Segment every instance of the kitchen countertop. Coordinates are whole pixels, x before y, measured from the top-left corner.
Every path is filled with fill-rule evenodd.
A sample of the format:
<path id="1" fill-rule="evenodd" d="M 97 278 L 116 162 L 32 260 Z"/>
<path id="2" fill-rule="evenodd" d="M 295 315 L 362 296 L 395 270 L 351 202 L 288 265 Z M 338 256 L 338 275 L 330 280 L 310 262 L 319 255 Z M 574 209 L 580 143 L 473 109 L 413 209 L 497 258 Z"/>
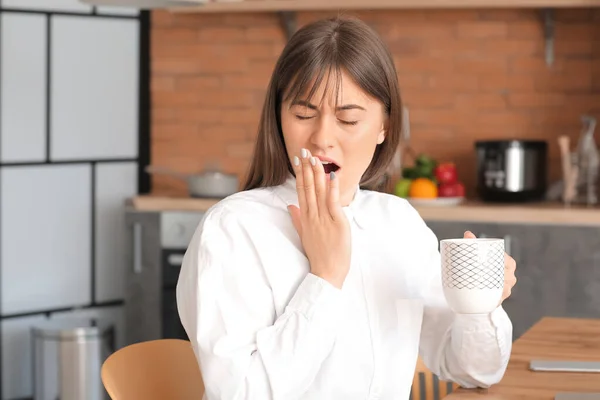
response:
<path id="1" fill-rule="evenodd" d="M 529 370 L 529 362 L 534 359 L 586 361 L 600 361 L 600 320 L 591 319 L 553 318 L 546 317 L 536 324 L 521 337 L 514 342 L 510 359 L 507 370 L 502 380 L 488 389 L 459 389 L 443 399 L 446 400 L 477 399 L 486 400 L 552 400 L 558 392 L 591 392 L 600 393 L 600 379 L 597 373 L 534 372 Z"/>
<path id="2" fill-rule="evenodd" d="M 571 206 L 567 207 L 559 203 L 496 204 L 473 201 L 468 201 L 459 205 L 451 206 L 414 206 L 425 220 L 440 221 L 483 222 L 534 224 L 572 225 L 587 226 L 600 226 L 600 207 Z M 219 199 L 202 199 L 186 197 L 173 197 L 145 195 L 132 198 L 128 202 L 129 207 L 137 211 L 188 211 L 203 212 L 219 201 Z"/>

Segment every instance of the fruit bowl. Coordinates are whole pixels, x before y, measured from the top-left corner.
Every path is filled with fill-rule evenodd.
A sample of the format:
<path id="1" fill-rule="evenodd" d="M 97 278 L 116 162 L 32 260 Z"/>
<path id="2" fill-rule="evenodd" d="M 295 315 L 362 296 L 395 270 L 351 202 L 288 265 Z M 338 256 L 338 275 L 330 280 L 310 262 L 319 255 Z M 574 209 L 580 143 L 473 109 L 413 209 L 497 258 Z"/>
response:
<path id="1" fill-rule="evenodd" d="M 406 199 L 414 206 L 427 206 L 442 207 L 455 206 L 461 204 L 465 199 L 465 197 L 449 197 L 427 198 L 410 198 Z"/>

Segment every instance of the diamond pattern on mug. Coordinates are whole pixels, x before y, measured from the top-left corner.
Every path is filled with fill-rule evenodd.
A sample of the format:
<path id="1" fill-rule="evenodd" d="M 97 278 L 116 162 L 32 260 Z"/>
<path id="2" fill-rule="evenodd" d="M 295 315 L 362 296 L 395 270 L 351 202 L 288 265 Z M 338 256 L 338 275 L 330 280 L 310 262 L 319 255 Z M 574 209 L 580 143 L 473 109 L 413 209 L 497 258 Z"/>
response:
<path id="1" fill-rule="evenodd" d="M 460 289 L 491 289 L 502 288 L 504 285 L 504 248 L 502 242 L 490 243 L 488 251 L 484 258 L 483 262 L 480 262 L 479 251 L 477 244 L 461 243 L 454 243 L 450 242 L 445 244 L 445 260 L 446 266 L 443 270 L 442 279 L 444 287 Z M 502 268 L 496 268 L 498 264 L 502 265 Z"/>

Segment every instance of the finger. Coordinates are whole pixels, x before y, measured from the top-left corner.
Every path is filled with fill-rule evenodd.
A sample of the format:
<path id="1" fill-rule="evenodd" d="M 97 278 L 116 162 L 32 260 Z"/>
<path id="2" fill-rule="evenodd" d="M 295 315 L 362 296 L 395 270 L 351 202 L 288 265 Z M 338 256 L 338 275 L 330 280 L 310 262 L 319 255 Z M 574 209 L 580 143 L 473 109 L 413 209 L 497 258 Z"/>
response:
<path id="1" fill-rule="evenodd" d="M 329 214 L 327 208 L 327 189 L 326 178 L 324 168 L 321 162 L 318 158 L 314 157 L 313 158 L 315 161 L 313 167 L 313 171 L 315 183 L 315 191 L 318 209 L 318 213 L 320 216 Z"/>
<path id="2" fill-rule="evenodd" d="M 477 238 L 476 237 L 471 231 L 466 231 L 464 234 L 464 238 L 473 239 Z"/>
<path id="3" fill-rule="evenodd" d="M 506 253 L 504 253 L 504 260 L 505 270 L 507 270 L 513 272 L 516 270 L 516 261 L 510 256 Z"/>
<path id="4" fill-rule="evenodd" d="M 301 162 L 303 171 L 304 189 L 306 201 L 306 209 L 305 214 L 312 216 L 318 216 L 318 211 L 315 190 L 314 175 L 311 163 L 312 157 L 310 153 L 307 149 L 302 149 L 302 158 Z"/>
<path id="5" fill-rule="evenodd" d="M 334 221 L 341 221 L 344 215 L 341 205 L 339 201 L 339 182 L 334 172 L 331 172 L 330 174 L 328 196 L 328 200 L 327 200 L 329 212 Z"/>
<path id="6" fill-rule="evenodd" d="M 301 218 L 300 209 L 294 205 L 290 205 L 289 207 L 288 205 L 288 210 L 291 216 L 292 220 L 292 222 L 299 236 L 303 235 L 302 234 L 302 229 Z"/>
<path id="7" fill-rule="evenodd" d="M 298 199 L 299 207 L 301 212 L 305 212 L 307 207 L 305 194 L 304 187 L 304 181 L 301 161 L 298 156 L 294 156 L 293 162 L 293 166 L 296 177 L 296 187 Z"/>

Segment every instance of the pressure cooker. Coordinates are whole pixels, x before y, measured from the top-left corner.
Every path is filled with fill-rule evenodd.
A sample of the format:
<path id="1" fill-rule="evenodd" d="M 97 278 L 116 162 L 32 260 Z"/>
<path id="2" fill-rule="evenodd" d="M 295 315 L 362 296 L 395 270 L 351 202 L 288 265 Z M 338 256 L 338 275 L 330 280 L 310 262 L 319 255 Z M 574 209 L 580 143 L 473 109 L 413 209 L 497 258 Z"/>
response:
<path id="1" fill-rule="evenodd" d="M 484 140 L 475 142 L 477 171 L 477 190 L 480 197 L 483 201 L 496 202 L 522 202 L 543 200 L 547 187 L 547 161 L 548 145 L 546 141 L 540 140 L 514 140 Z"/>

